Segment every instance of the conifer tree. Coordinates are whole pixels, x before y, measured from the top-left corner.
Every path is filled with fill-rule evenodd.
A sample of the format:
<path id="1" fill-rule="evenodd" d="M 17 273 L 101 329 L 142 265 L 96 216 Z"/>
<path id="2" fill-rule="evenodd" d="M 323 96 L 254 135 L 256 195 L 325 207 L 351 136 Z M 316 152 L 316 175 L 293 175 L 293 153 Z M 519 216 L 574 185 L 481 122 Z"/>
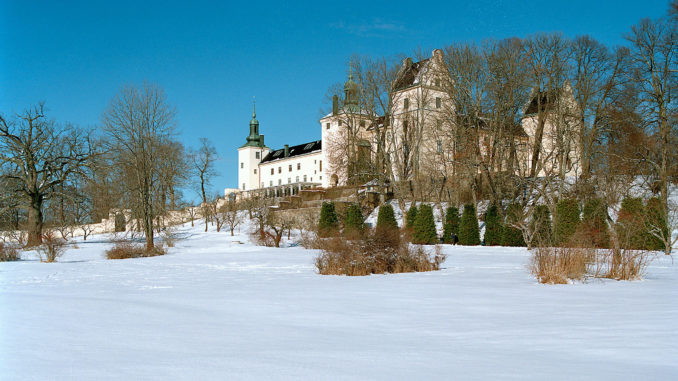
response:
<path id="1" fill-rule="evenodd" d="M 609 232 L 607 222 L 607 208 L 601 199 L 594 198 L 586 201 L 584 205 L 583 212 L 582 228 L 591 240 L 594 247 L 605 248 L 609 247 Z"/>
<path id="2" fill-rule="evenodd" d="M 643 219 L 644 215 L 643 204 L 641 198 L 631 197 L 625 197 L 622 201 L 615 228 L 618 234 L 620 243 L 623 248 L 634 249 L 641 249 L 645 247 L 646 236 L 643 232 L 645 228 Z"/>
<path id="3" fill-rule="evenodd" d="M 379 208 L 376 227 L 374 233 L 376 241 L 385 247 L 397 247 L 400 243 L 400 232 L 394 213 L 392 206 L 389 204 L 382 204 Z"/>
<path id="4" fill-rule="evenodd" d="M 484 237 L 485 245 L 490 246 L 499 245 L 501 244 L 502 232 L 503 228 L 497 205 L 493 204 L 488 207 L 485 217 L 485 232 Z"/>
<path id="5" fill-rule="evenodd" d="M 430 205 L 422 204 L 419 209 L 414 224 L 413 231 L 412 242 L 416 244 L 436 244 L 438 240 L 434 218 L 432 209 Z"/>
<path id="6" fill-rule="evenodd" d="M 349 238 L 356 238 L 362 235 L 364 228 L 364 220 L 359 204 L 353 203 L 348 206 L 346 213 L 346 216 L 344 224 L 344 235 Z"/>
<path id="7" fill-rule="evenodd" d="M 409 229 L 413 229 L 415 220 L 418 212 L 418 209 L 415 203 L 412 203 L 412 204 L 408 211 L 407 210 L 406 219 L 406 227 Z"/>
<path id="8" fill-rule="evenodd" d="M 540 246 L 548 246 L 552 244 L 552 239 L 551 218 L 549 208 L 545 205 L 536 205 L 532 216 L 530 229 L 534 232 L 533 242 Z"/>
<path id="9" fill-rule="evenodd" d="M 508 206 L 505 213 L 505 223 L 502 232 L 502 246 L 516 246 L 521 247 L 526 245 L 522 231 L 514 225 L 520 224 L 522 219 L 524 218 L 523 211 L 523 207 L 519 204 L 513 203 Z"/>
<path id="10" fill-rule="evenodd" d="M 445 216 L 445 221 L 443 229 L 443 243 L 454 243 L 453 234 L 458 236 L 459 230 L 459 213 L 458 208 L 451 206 L 447 208 Z"/>
<path id="11" fill-rule="evenodd" d="M 555 227 L 554 232 L 555 243 L 560 246 L 567 245 L 579 226 L 580 222 L 580 210 L 579 205 L 576 199 L 561 199 L 556 206 Z"/>
<path id="12" fill-rule="evenodd" d="M 461 218 L 459 229 L 459 243 L 463 245 L 480 245 L 479 228 L 475 209 L 474 205 L 466 204 Z"/>
<path id="13" fill-rule="evenodd" d="M 398 225 L 395 217 L 393 207 L 389 204 L 384 204 L 379 207 L 379 210 L 377 220 L 377 229 L 398 229 Z"/>
<path id="14" fill-rule="evenodd" d="M 319 218 L 318 227 L 318 236 L 324 238 L 329 237 L 333 235 L 337 232 L 338 228 L 338 221 L 337 216 L 335 210 L 334 203 L 330 202 L 323 202 Z"/>
<path id="15" fill-rule="evenodd" d="M 650 250 L 664 250 L 666 249 L 664 241 L 661 237 L 668 237 L 668 228 L 666 219 L 663 212 L 662 203 L 660 199 L 655 197 L 648 200 L 646 204 L 645 229 L 647 238 L 646 239 L 646 248 Z"/>

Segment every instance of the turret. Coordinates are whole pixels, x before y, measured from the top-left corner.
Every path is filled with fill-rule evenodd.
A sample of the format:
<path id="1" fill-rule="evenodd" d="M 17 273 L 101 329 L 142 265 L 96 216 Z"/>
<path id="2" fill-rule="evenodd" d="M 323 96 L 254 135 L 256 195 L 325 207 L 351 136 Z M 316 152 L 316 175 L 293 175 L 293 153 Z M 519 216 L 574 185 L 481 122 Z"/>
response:
<path id="1" fill-rule="evenodd" d="M 344 102 L 345 108 L 350 111 L 357 111 L 359 99 L 358 98 L 358 84 L 353 80 L 352 69 L 352 65 L 353 64 L 349 63 L 349 74 L 348 79 L 345 83 L 344 88 L 345 97 Z"/>
<path id="2" fill-rule="evenodd" d="M 249 124 L 249 135 L 246 139 L 247 142 L 242 146 L 264 147 L 263 135 L 259 135 L 259 123 L 256 117 L 256 110 L 254 100 L 253 103 L 253 111 L 252 118 Z"/>

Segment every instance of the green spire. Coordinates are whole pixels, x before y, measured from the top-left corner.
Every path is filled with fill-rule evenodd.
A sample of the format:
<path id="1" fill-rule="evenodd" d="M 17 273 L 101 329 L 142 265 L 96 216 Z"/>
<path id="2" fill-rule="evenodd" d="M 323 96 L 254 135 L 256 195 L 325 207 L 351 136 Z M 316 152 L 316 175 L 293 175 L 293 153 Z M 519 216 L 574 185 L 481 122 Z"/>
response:
<path id="1" fill-rule="evenodd" d="M 345 94 L 344 103 L 346 108 L 351 111 L 356 111 L 358 108 L 358 85 L 354 82 L 353 78 L 352 69 L 352 62 L 350 59 L 349 64 L 349 75 L 347 80 L 344 86 L 344 90 Z"/>
<path id="2" fill-rule="evenodd" d="M 253 96 L 253 110 L 252 119 L 249 124 L 250 129 L 249 136 L 246 138 L 247 142 L 243 146 L 263 147 L 263 136 L 259 135 L 259 123 L 256 117 L 256 113 L 255 100 Z"/>

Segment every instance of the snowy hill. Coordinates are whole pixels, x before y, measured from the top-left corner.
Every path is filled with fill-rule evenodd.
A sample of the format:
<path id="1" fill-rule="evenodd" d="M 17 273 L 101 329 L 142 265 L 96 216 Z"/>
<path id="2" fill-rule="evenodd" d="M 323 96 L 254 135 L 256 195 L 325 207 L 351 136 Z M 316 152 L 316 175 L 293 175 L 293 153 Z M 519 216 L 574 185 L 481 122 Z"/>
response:
<path id="1" fill-rule="evenodd" d="M 523 248 L 444 247 L 448 257 L 443 270 L 435 272 L 353 277 L 317 275 L 313 263 L 316 252 L 297 247 L 278 249 L 252 246 L 244 233 L 231 238 L 228 232 L 201 232 L 203 226 L 181 228 L 183 238 L 166 256 L 123 260 L 104 260 L 103 251 L 110 245 L 105 236 L 96 236 L 68 250 L 58 263 L 39 263 L 28 253 L 21 262 L 0 263 L 0 380 L 108 380 L 339 379 L 514 379 L 518 380 L 625 379 L 678 379 L 678 266 L 662 255 L 650 266 L 642 282 L 593 281 L 582 284 L 551 286 L 538 284 L 527 272 L 528 254 Z"/>

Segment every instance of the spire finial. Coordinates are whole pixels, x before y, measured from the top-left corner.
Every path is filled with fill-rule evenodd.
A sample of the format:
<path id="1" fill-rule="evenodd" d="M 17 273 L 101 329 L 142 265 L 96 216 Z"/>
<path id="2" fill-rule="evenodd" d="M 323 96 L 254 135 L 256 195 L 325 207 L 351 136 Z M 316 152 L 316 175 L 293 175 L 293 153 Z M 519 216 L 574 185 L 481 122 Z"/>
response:
<path id="1" fill-rule="evenodd" d="M 255 96 L 253 96 L 253 119 L 256 118 Z"/>
<path id="2" fill-rule="evenodd" d="M 353 80 L 352 69 L 352 59 L 353 58 L 349 59 L 349 75 L 348 79 L 352 81 Z"/>

